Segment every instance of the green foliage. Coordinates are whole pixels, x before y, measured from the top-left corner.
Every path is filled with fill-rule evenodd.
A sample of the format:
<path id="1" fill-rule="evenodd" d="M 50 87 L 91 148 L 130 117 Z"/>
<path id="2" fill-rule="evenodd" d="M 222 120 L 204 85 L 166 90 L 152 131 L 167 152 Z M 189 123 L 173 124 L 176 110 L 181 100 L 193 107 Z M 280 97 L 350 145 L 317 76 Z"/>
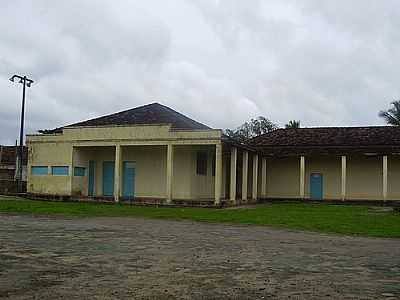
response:
<path id="1" fill-rule="evenodd" d="M 400 126 L 400 100 L 398 100 L 391 103 L 391 107 L 388 110 L 379 112 L 379 116 L 384 119 L 385 119 L 386 123 L 392 125 L 396 126 Z"/>
<path id="2" fill-rule="evenodd" d="M 300 128 L 300 120 L 290 120 L 285 126 L 285 128 Z"/>
<path id="3" fill-rule="evenodd" d="M 373 211 L 367 206 L 333 205 L 294 203 L 282 203 L 259 205 L 254 208 L 222 209 L 190 208 L 170 208 L 142 207 L 125 205 L 86 203 L 58 202 L 19 200 L 5 200 L 0 197 L 0 213 L 12 213 L 46 215 L 86 216 L 105 216 L 162 218 L 214 222 L 265 225 L 295 229 L 355 235 L 400 238 L 400 214 L 395 212 L 379 212 Z"/>
<path id="4" fill-rule="evenodd" d="M 246 122 L 234 130 L 228 129 L 225 130 L 225 134 L 239 141 L 243 142 L 247 140 L 256 136 L 270 132 L 278 128 L 278 126 L 274 123 L 265 117 L 259 116 L 259 117 Z"/>

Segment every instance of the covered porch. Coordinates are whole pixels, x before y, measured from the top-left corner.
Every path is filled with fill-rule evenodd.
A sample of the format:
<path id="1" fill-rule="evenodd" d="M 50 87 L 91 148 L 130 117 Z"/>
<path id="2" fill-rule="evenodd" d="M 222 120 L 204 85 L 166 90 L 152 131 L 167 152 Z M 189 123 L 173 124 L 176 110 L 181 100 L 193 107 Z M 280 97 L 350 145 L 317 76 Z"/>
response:
<path id="1" fill-rule="evenodd" d="M 266 167 L 266 161 L 242 146 L 224 142 L 210 144 L 176 144 L 128 145 L 121 144 L 98 146 L 72 146 L 72 152 L 71 197 L 77 199 L 96 199 L 115 202 L 124 201 L 147 204 L 194 205 L 206 206 L 225 205 L 233 205 L 255 201 L 265 193 Z"/>
<path id="2" fill-rule="evenodd" d="M 225 195 L 222 186 L 225 179 L 222 173 L 223 157 L 221 144 L 207 145 L 180 145 L 169 144 L 147 145 L 119 145 L 108 146 L 73 146 L 73 168 L 74 172 L 71 182 L 71 197 L 82 199 L 98 199 L 118 202 L 127 201 L 148 204 L 172 204 L 176 203 L 218 204 L 224 199 Z"/>
<path id="3" fill-rule="evenodd" d="M 309 154 L 305 150 L 303 154 L 282 156 L 278 155 L 267 157 L 267 177 L 265 199 L 293 199 L 326 200 L 376 200 L 380 201 L 395 200 L 400 198 L 400 190 L 397 183 L 398 174 L 400 174 L 400 156 L 395 154 L 357 151 L 342 152 L 336 150 L 329 153 L 314 152 Z"/>

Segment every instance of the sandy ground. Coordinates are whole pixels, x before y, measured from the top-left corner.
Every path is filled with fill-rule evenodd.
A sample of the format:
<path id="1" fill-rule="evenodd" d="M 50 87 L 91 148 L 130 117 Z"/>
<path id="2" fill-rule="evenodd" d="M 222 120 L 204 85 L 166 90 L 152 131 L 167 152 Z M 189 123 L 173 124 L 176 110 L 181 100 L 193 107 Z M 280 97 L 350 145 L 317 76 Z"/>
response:
<path id="1" fill-rule="evenodd" d="M 400 240 L 364 238 L 272 229 L 267 227 L 200 223 L 164 220 L 151 220 L 135 218 L 81 218 L 14 216 L 0 214 L 0 299 L 400 299 Z"/>

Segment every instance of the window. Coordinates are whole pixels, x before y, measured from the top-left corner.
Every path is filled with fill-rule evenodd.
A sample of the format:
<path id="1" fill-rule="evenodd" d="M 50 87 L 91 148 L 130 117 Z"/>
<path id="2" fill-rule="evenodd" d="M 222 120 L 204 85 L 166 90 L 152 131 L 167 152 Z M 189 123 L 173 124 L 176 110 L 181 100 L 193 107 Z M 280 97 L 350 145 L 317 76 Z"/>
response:
<path id="1" fill-rule="evenodd" d="M 205 152 L 197 152 L 197 158 L 196 173 L 199 175 L 207 175 L 207 153 Z"/>
<path id="2" fill-rule="evenodd" d="M 46 166 L 32 166 L 31 169 L 31 174 L 34 175 L 48 175 L 48 167 Z"/>
<path id="3" fill-rule="evenodd" d="M 53 166 L 52 169 L 52 175 L 59 176 L 68 176 L 69 174 L 69 167 L 67 166 Z"/>
<path id="4" fill-rule="evenodd" d="M 75 167 L 74 170 L 74 176 L 85 176 L 86 170 L 86 168 L 84 167 Z"/>

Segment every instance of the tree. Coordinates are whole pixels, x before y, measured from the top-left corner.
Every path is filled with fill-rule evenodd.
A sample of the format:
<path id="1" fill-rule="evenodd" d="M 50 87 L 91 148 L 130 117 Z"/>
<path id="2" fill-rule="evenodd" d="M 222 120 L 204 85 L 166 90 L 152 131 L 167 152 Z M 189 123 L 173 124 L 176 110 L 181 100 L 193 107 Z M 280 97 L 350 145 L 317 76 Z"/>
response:
<path id="1" fill-rule="evenodd" d="M 285 126 L 285 128 L 300 128 L 300 120 L 296 121 L 298 120 L 290 120 Z"/>
<path id="2" fill-rule="evenodd" d="M 396 126 L 400 126 L 400 100 L 396 100 L 398 101 L 394 101 L 391 103 L 391 107 L 388 110 L 379 112 L 379 116 L 384 119 L 385 119 L 386 123 L 392 125 Z"/>
<path id="3" fill-rule="evenodd" d="M 239 141 L 243 142 L 253 137 L 270 132 L 278 128 L 278 126 L 268 119 L 264 117 L 260 116 L 259 117 L 246 122 L 234 130 L 228 129 L 225 130 L 225 134 Z"/>

